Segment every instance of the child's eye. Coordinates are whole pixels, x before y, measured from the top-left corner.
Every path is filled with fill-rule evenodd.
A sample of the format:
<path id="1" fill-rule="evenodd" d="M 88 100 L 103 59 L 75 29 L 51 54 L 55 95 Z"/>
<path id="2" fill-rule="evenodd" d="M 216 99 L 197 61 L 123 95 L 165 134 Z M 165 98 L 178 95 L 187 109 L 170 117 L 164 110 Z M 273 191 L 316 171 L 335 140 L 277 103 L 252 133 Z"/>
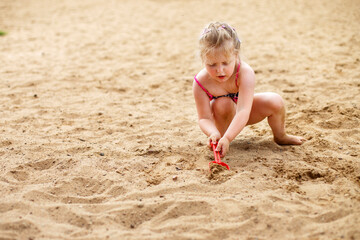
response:
<path id="1" fill-rule="evenodd" d="M 223 65 L 228 65 L 228 62 L 223 62 Z"/>

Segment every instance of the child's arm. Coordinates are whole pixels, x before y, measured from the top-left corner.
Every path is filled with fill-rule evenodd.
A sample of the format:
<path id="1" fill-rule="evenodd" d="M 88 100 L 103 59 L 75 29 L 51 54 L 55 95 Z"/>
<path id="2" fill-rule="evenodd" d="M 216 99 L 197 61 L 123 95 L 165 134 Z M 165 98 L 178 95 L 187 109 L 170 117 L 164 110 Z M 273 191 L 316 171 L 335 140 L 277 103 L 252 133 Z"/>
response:
<path id="1" fill-rule="evenodd" d="M 217 147 L 217 150 L 221 152 L 222 158 L 226 153 L 228 151 L 230 142 L 235 139 L 236 136 L 241 132 L 248 122 L 252 106 L 254 93 L 255 81 L 255 75 L 253 71 L 250 66 L 244 64 L 243 68 L 241 71 L 241 79 L 239 89 L 238 101 L 236 107 L 236 113 L 233 119 L 223 137 L 221 138 Z"/>
<path id="2" fill-rule="evenodd" d="M 198 84 L 194 81 L 193 86 L 193 93 L 196 105 L 198 116 L 198 122 L 201 130 L 214 142 L 219 139 L 220 139 L 221 135 L 214 123 L 215 122 L 211 111 L 210 102 L 208 97 L 206 93 L 202 90 Z"/>

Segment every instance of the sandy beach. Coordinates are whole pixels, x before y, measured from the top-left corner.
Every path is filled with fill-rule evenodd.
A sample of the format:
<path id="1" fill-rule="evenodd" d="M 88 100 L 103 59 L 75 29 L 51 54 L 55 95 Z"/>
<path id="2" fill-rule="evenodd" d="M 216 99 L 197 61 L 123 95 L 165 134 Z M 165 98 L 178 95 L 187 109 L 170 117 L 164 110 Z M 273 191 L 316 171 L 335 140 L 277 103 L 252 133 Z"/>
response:
<path id="1" fill-rule="evenodd" d="M 153 240 L 272 239 L 308 239 L 314 240 L 337 239 L 360 240 L 360 0 L 237 1 L 165 0 L 71 0 L 50 1 L 46 0 L 0 0 L 0 30 L 7 33 L 0 38 L 0 240 L 77 239 L 149 239 Z M 271 131 L 266 121 L 248 127 L 231 143 L 229 154 L 222 160 L 230 166 L 230 171 L 210 172 L 208 163 L 215 158 L 206 145 L 207 139 L 198 126 L 192 90 L 193 77 L 203 67 L 198 52 L 198 37 L 205 25 L 212 21 L 224 21 L 235 27 L 242 41 L 241 57 L 256 71 L 256 92 L 277 92 L 285 99 L 287 111 L 287 132 L 305 137 L 306 141 L 302 146 L 280 146 L 273 142 Z"/>

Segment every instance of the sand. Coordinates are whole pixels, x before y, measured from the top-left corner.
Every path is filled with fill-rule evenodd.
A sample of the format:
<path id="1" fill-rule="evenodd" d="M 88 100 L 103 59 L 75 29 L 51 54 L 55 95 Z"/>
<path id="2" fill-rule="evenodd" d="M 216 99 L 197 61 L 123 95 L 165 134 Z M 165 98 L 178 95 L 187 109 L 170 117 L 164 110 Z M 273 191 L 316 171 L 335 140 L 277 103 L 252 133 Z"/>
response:
<path id="1" fill-rule="evenodd" d="M 129 1 L 71 0 L 52 1 L 42 0 L 1 0 L 0 5 L 0 30 L 8 33 L 0 39 L 0 239 L 330 239 L 360 239 L 360 19 L 359 0 L 250 1 L 160 0 Z M 280 146 L 274 143 L 266 121 L 246 128 L 231 144 L 229 153 L 223 160 L 231 169 L 210 174 L 208 164 L 213 158 L 212 153 L 206 146 L 206 137 L 199 128 L 191 89 L 194 76 L 202 67 L 197 51 L 197 39 L 206 23 L 217 20 L 227 22 L 236 28 L 242 40 L 242 58 L 252 66 L 256 73 L 256 92 L 273 91 L 283 96 L 287 107 L 287 128 L 289 133 L 304 136 L 307 141 L 301 146 Z"/>

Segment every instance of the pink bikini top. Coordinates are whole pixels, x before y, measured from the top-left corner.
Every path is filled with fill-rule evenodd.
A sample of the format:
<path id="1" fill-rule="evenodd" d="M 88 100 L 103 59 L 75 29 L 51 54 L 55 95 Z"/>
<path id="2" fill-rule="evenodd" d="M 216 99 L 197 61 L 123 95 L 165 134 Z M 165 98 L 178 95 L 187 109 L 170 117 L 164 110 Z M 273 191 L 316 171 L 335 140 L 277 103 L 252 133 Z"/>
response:
<path id="1" fill-rule="evenodd" d="M 224 95 L 218 96 L 214 96 L 207 91 L 199 82 L 196 77 L 196 75 L 195 74 L 194 79 L 197 83 L 205 92 L 208 96 L 210 101 L 221 97 L 228 97 L 232 98 L 232 100 L 236 103 L 237 103 L 238 97 L 238 92 L 236 93 L 231 93 Z M 240 66 L 240 61 L 237 68 L 237 69 L 235 81 L 236 85 L 236 87 L 238 87 L 238 83 L 237 82 L 239 74 Z"/>

